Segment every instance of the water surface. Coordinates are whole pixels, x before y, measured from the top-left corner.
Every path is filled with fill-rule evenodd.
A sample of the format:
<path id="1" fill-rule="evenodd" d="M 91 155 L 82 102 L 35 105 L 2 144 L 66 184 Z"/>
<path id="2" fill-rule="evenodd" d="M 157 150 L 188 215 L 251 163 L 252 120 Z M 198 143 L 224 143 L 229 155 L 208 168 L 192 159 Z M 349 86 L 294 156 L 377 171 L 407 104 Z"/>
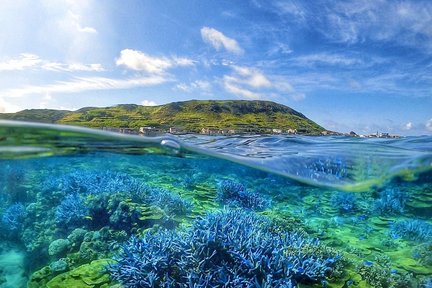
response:
<path id="1" fill-rule="evenodd" d="M 126 287 L 147 287 L 151 277 L 155 288 L 172 279 L 170 287 L 225 287 L 217 281 L 224 278 L 230 287 L 428 287 L 432 284 L 432 137 L 411 137 L 399 139 L 368 139 L 337 137 L 253 136 L 214 137 L 190 135 L 151 138 L 117 134 L 82 128 L 1 121 L 0 126 L 0 287 L 111 287 L 121 282 Z M 163 273 L 165 262 L 155 261 L 163 253 L 155 248 L 159 240 L 175 243 L 168 248 L 181 254 L 184 270 L 169 276 Z M 183 254 L 171 247 L 191 247 L 176 237 L 200 242 L 203 232 L 213 235 L 206 243 L 209 256 Z M 208 243 L 218 243 L 220 235 L 214 235 L 212 216 L 227 222 L 217 233 L 249 237 L 238 252 L 228 236 L 221 242 L 225 248 L 219 250 Z M 125 251 L 132 247 L 131 239 L 142 239 L 154 244 L 145 247 L 146 260 L 134 249 L 125 261 Z M 271 253 L 256 250 L 250 231 L 272 235 L 265 244 Z M 265 264 L 264 257 L 276 257 L 278 252 L 286 264 Z M 291 242 L 277 250 L 274 238 L 292 237 Z M 132 259 L 154 263 L 153 268 L 132 265 Z M 236 221 L 228 217 L 236 217 L 247 223 L 238 227 Z M 248 226 L 248 222 L 261 223 L 258 228 Z M 276 273 L 277 267 L 286 267 L 286 271 Z M 141 273 L 130 274 L 131 266 Z M 199 274 L 214 275 L 206 280 Z M 272 229 L 268 230 L 266 222 L 270 220 Z M 295 239 L 300 244 L 291 246 Z M 126 281 L 126 276 L 137 280 Z M 258 256 L 249 256 L 253 250 Z M 255 265 L 249 264 L 259 258 Z"/>

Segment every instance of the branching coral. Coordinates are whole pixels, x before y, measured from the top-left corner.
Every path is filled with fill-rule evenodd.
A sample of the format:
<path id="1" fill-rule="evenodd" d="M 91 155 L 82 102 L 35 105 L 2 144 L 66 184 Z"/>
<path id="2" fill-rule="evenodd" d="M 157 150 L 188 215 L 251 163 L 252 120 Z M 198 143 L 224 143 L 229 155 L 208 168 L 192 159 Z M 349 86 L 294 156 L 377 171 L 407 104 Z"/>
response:
<path id="1" fill-rule="evenodd" d="M 374 203 L 373 210 L 380 215 L 397 215 L 403 213 L 406 204 L 409 199 L 408 195 L 402 191 L 396 188 L 389 188 L 381 192 L 380 196 Z"/>
<path id="2" fill-rule="evenodd" d="M 380 288 L 398 288 L 413 287 L 417 287 L 414 282 L 412 274 L 400 274 L 396 269 L 391 269 L 389 259 L 384 256 L 384 258 L 380 257 L 375 258 L 376 262 L 364 261 L 358 264 L 356 268 L 357 272 L 359 273 L 363 280 L 373 287 Z"/>
<path id="3" fill-rule="evenodd" d="M 402 238 L 406 240 L 419 241 L 427 241 L 432 240 L 432 224 L 421 220 L 417 220 L 409 219 L 410 220 L 405 220 L 393 223 L 390 228 L 390 236 L 393 238 Z"/>
<path id="4" fill-rule="evenodd" d="M 82 224 L 85 216 L 88 215 L 88 208 L 81 196 L 75 193 L 73 194 L 67 195 L 57 208 L 55 213 L 56 221 L 59 225 L 65 227 L 70 228 L 74 228 Z"/>
<path id="5" fill-rule="evenodd" d="M 339 212 L 345 213 L 354 212 L 357 206 L 357 202 L 356 204 L 357 199 L 356 195 L 353 193 L 342 192 L 338 192 L 331 197 L 331 203 L 335 208 L 339 210 Z"/>
<path id="6" fill-rule="evenodd" d="M 59 177 L 50 177 L 45 181 L 44 190 L 47 191 L 60 190 L 67 194 L 77 193 L 82 194 L 98 194 L 103 193 L 126 192 L 136 192 L 142 189 L 143 184 L 126 173 L 112 172 L 75 171 L 71 173 L 63 175 Z"/>
<path id="7" fill-rule="evenodd" d="M 164 230 L 154 233 L 147 233 L 140 239 L 134 237 L 124 245 L 122 251 L 115 259 L 116 263 L 107 267 L 113 279 L 120 282 L 125 287 L 228 287 L 282 287 L 296 287 L 298 283 L 317 283 L 331 275 L 339 256 L 319 252 L 320 243 L 315 239 L 308 239 L 296 233 L 277 233 L 273 223 L 267 218 L 248 212 L 236 210 L 232 211 L 228 210 L 208 215 L 194 222 L 193 227 L 182 233 Z"/>
<path id="8" fill-rule="evenodd" d="M 221 203 L 229 205 L 229 206 L 246 208 L 257 211 L 261 211 L 271 206 L 271 202 L 258 193 L 251 191 L 247 190 L 242 184 L 229 180 L 223 180 L 219 185 L 217 192 L 217 201 Z"/>
<path id="9" fill-rule="evenodd" d="M 77 171 L 62 176 L 56 181 L 49 177 L 45 183 L 45 191 L 57 191 L 61 195 L 66 195 L 56 210 L 56 220 L 59 225 L 64 227 L 73 228 L 80 226 L 83 222 L 85 216 L 90 216 L 93 220 L 89 223 L 92 227 L 99 228 L 108 225 L 117 228 L 129 230 L 133 226 L 137 226 L 137 223 L 141 217 L 139 207 L 143 206 L 148 207 L 156 207 L 162 209 L 165 215 L 170 217 L 175 216 L 183 216 L 192 211 L 192 204 L 189 200 L 183 199 L 180 195 L 168 190 L 150 186 L 143 183 L 128 174 L 112 172 L 91 172 Z M 84 204 L 84 198 L 87 200 Z"/>
<path id="10" fill-rule="evenodd" d="M 422 264 L 432 266 L 432 241 L 429 241 L 431 242 L 424 243 L 416 247 L 413 251 L 413 258 L 417 259 L 416 260 Z"/>
<path id="11" fill-rule="evenodd" d="M 145 202 L 149 204 L 157 206 L 161 208 L 169 215 L 185 215 L 192 211 L 192 203 L 189 201 L 183 198 L 179 195 L 172 192 L 168 190 L 160 188 L 150 188 L 147 190 L 147 194 L 145 198 Z"/>
<path id="12" fill-rule="evenodd" d="M 5 229 L 12 231 L 16 231 L 22 228 L 23 222 L 26 215 L 27 214 L 25 206 L 21 203 L 15 203 L 8 207 L 3 213 L 2 218 L 2 222 L 5 227 Z"/>

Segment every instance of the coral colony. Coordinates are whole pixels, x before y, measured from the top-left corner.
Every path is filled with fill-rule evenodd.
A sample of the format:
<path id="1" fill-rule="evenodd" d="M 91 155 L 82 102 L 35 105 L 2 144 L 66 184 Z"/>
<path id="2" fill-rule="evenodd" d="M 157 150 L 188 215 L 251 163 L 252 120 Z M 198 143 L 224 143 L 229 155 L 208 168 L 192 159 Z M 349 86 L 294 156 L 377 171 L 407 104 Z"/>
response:
<path id="1" fill-rule="evenodd" d="M 122 246 L 122 251 L 115 259 L 116 263 L 109 266 L 109 270 L 113 279 L 120 282 L 126 287 L 224 287 L 228 283 L 234 287 L 297 287 L 297 283 L 320 283 L 332 275 L 339 259 L 339 255 L 325 252 L 318 240 L 306 238 L 297 233 L 289 232 L 276 232 L 273 223 L 265 217 L 241 210 L 224 210 L 220 212 L 210 214 L 195 221 L 192 227 L 184 231 L 178 232 L 163 230 L 152 233 L 147 233 L 141 238 L 132 237 L 129 241 Z"/>
<path id="2" fill-rule="evenodd" d="M 271 206 L 270 200 L 266 199 L 259 193 L 247 190 L 243 185 L 234 181 L 230 180 L 223 180 L 220 184 L 217 190 L 217 202 L 230 206 L 236 207 L 240 207 L 257 211 L 262 211 Z"/>
<path id="3" fill-rule="evenodd" d="M 181 158 L 182 163 L 176 163 L 176 158 L 153 157 L 151 169 L 139 162 L 136 176 L 127 173 L 107 171 L 102 169 L 65 169 L 62 174 L 43 173 L 37 177 L 28 173 L 18 179 L 19 193 L 3 193 L 0 203 L 0 228 L 5 232 L 0 235 L 0 252 L 9 246 L 18 247 L 30 261 L 18 264 L 31 272 L 27 287 L 87 287 L 88 279 L 92 279 L 97 287 L 109 287 L 113 285 L 129 288 L 158 287 L 198 288 L 211 287 L 289 288 L 302 287 L 358 287 L 365 285 L 382 288 L 432 287 L 432 227 L 429 211 L 422 206 L 415 208 L 416 201 L 430 198 L 430 188 L 417 188 L 417 195 L 402 187 L 392 184 L 363 193 L 354 193 L 320 189 L 296 184 L 274 175 L 216 161 L 211 161 L 201 167 L 187 158 Z M 336 176 L 345 172 L 343 163 L 317 162 L 314 171 L 325 172 L 329 169 Z M 1 177 L 12 179 L 5 174 L 22 175 L 9 166 L 0 166 Z M 0 267 L 0 288 L 7 279 L 3 276 L 8 269 Z M 386 252 L 400 250 L 397 258 L 387 256 Z M 39 179 L 30 185 L 24 179 Z M 58 166 L 59 159 L 48 164 Z M 423 213 L 415 217 L 416 208 Z M 166 169 L 174 166 L 171 175 Z"/>

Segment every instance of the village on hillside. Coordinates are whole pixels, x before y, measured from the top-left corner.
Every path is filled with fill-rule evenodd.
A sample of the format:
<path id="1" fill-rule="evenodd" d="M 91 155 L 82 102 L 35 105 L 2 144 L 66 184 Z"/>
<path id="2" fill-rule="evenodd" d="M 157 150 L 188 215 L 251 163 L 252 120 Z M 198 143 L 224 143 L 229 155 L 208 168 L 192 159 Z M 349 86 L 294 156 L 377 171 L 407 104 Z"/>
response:
<path id="1" fill-rule="evenodd" d="M 166 134 L 180 135 L 189 134 L 198 134 L 212 136 L 224 136 L 248 134 L 294 135 L 312 135 L 305 131 L 294 129 L 267 128 L 247 127 L 236 129 L 223 129 L 207 127 L 201 129 L 199 133 L 193 132 L 177 127 L 162 128 L 151 126 L 143 126 L 145 127 L 133 128 L 125 128 L 103 127 L 102 130 L 106 131 L 119 133 L 145 136 L 150 137 L 158 136 Z M 323 130 L 320 134 L 312 134 L 315 136 L 343 136 L 365 138 L 401 138 L 401 136 L 383 132 L 378 132 L 371 134 L 364 135 L 362 134 L 358 134 L 352 131 L 349 133 L 341 133 L 327 130 Z"/>
<path id="2" fill-rule="evenodd" d="M 303 134 L 307 131 L 299 131 L 296 129 L 263 128 L 250 127 L 246 127 L 239 129 L 221 129 L 217 128 L 205 127 L 200 130 L 198 134 L 207 135 L 228 135 L 251 134 L 288 134 L 292 135 L 297 134 Z M 107 131 L 120 133 L 125 134 L 130 134 L 146 136 L 157 136 L 167 134 L 179 135 L 193 133 L 181 128 L 176 127 L 162 128 L 150 126 L 143 126 L 145 127 L 133 128 L 123 128 L 103 127 L 102 130 Z"/>

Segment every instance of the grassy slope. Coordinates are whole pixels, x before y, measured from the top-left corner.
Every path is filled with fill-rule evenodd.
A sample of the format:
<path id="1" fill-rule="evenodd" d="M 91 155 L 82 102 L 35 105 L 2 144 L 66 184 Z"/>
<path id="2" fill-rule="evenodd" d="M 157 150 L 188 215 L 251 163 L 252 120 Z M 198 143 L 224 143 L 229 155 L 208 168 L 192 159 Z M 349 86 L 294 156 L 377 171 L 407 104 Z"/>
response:
<path id="1" fill-rule="evenodd" d="M 47 123 L 55 123 L 64 117 L 67 113 L 71 113 L 71 111 L 64 110 L 44 109 L 30 109 L 26 110 L 20 111 L 16 113 L 0 113 L 0 119 L 12 120 L 23 121 L 27 121 Z"/>
<path id="2" fill-rule="evenodd" d="M 302 132 L 311 133 L 318 133 L 325 130 L 302 114 L 286 106 L 268 101 L 228 101 L 194 100 L 182 102 L 175 102 L 164 105 L 150 107 L 131 104 L 118 105 L 113 107 L 99 108 L 83 108 L 74 112 L 50 110 L 26 110 L 13 114 L 0 114 L 0 118 L 7 119 L 36 121 L 41 122 L 69 124 L 91 127 L 128 127 L 135 128 L 143 126 L 154 126 L 164 128 L 173 126 L 197 133 L 203 128 L 226 129 L 250 129 L 255 130 L 269 128 L 276 128 L 285 129 L 294 128 Z"/>

